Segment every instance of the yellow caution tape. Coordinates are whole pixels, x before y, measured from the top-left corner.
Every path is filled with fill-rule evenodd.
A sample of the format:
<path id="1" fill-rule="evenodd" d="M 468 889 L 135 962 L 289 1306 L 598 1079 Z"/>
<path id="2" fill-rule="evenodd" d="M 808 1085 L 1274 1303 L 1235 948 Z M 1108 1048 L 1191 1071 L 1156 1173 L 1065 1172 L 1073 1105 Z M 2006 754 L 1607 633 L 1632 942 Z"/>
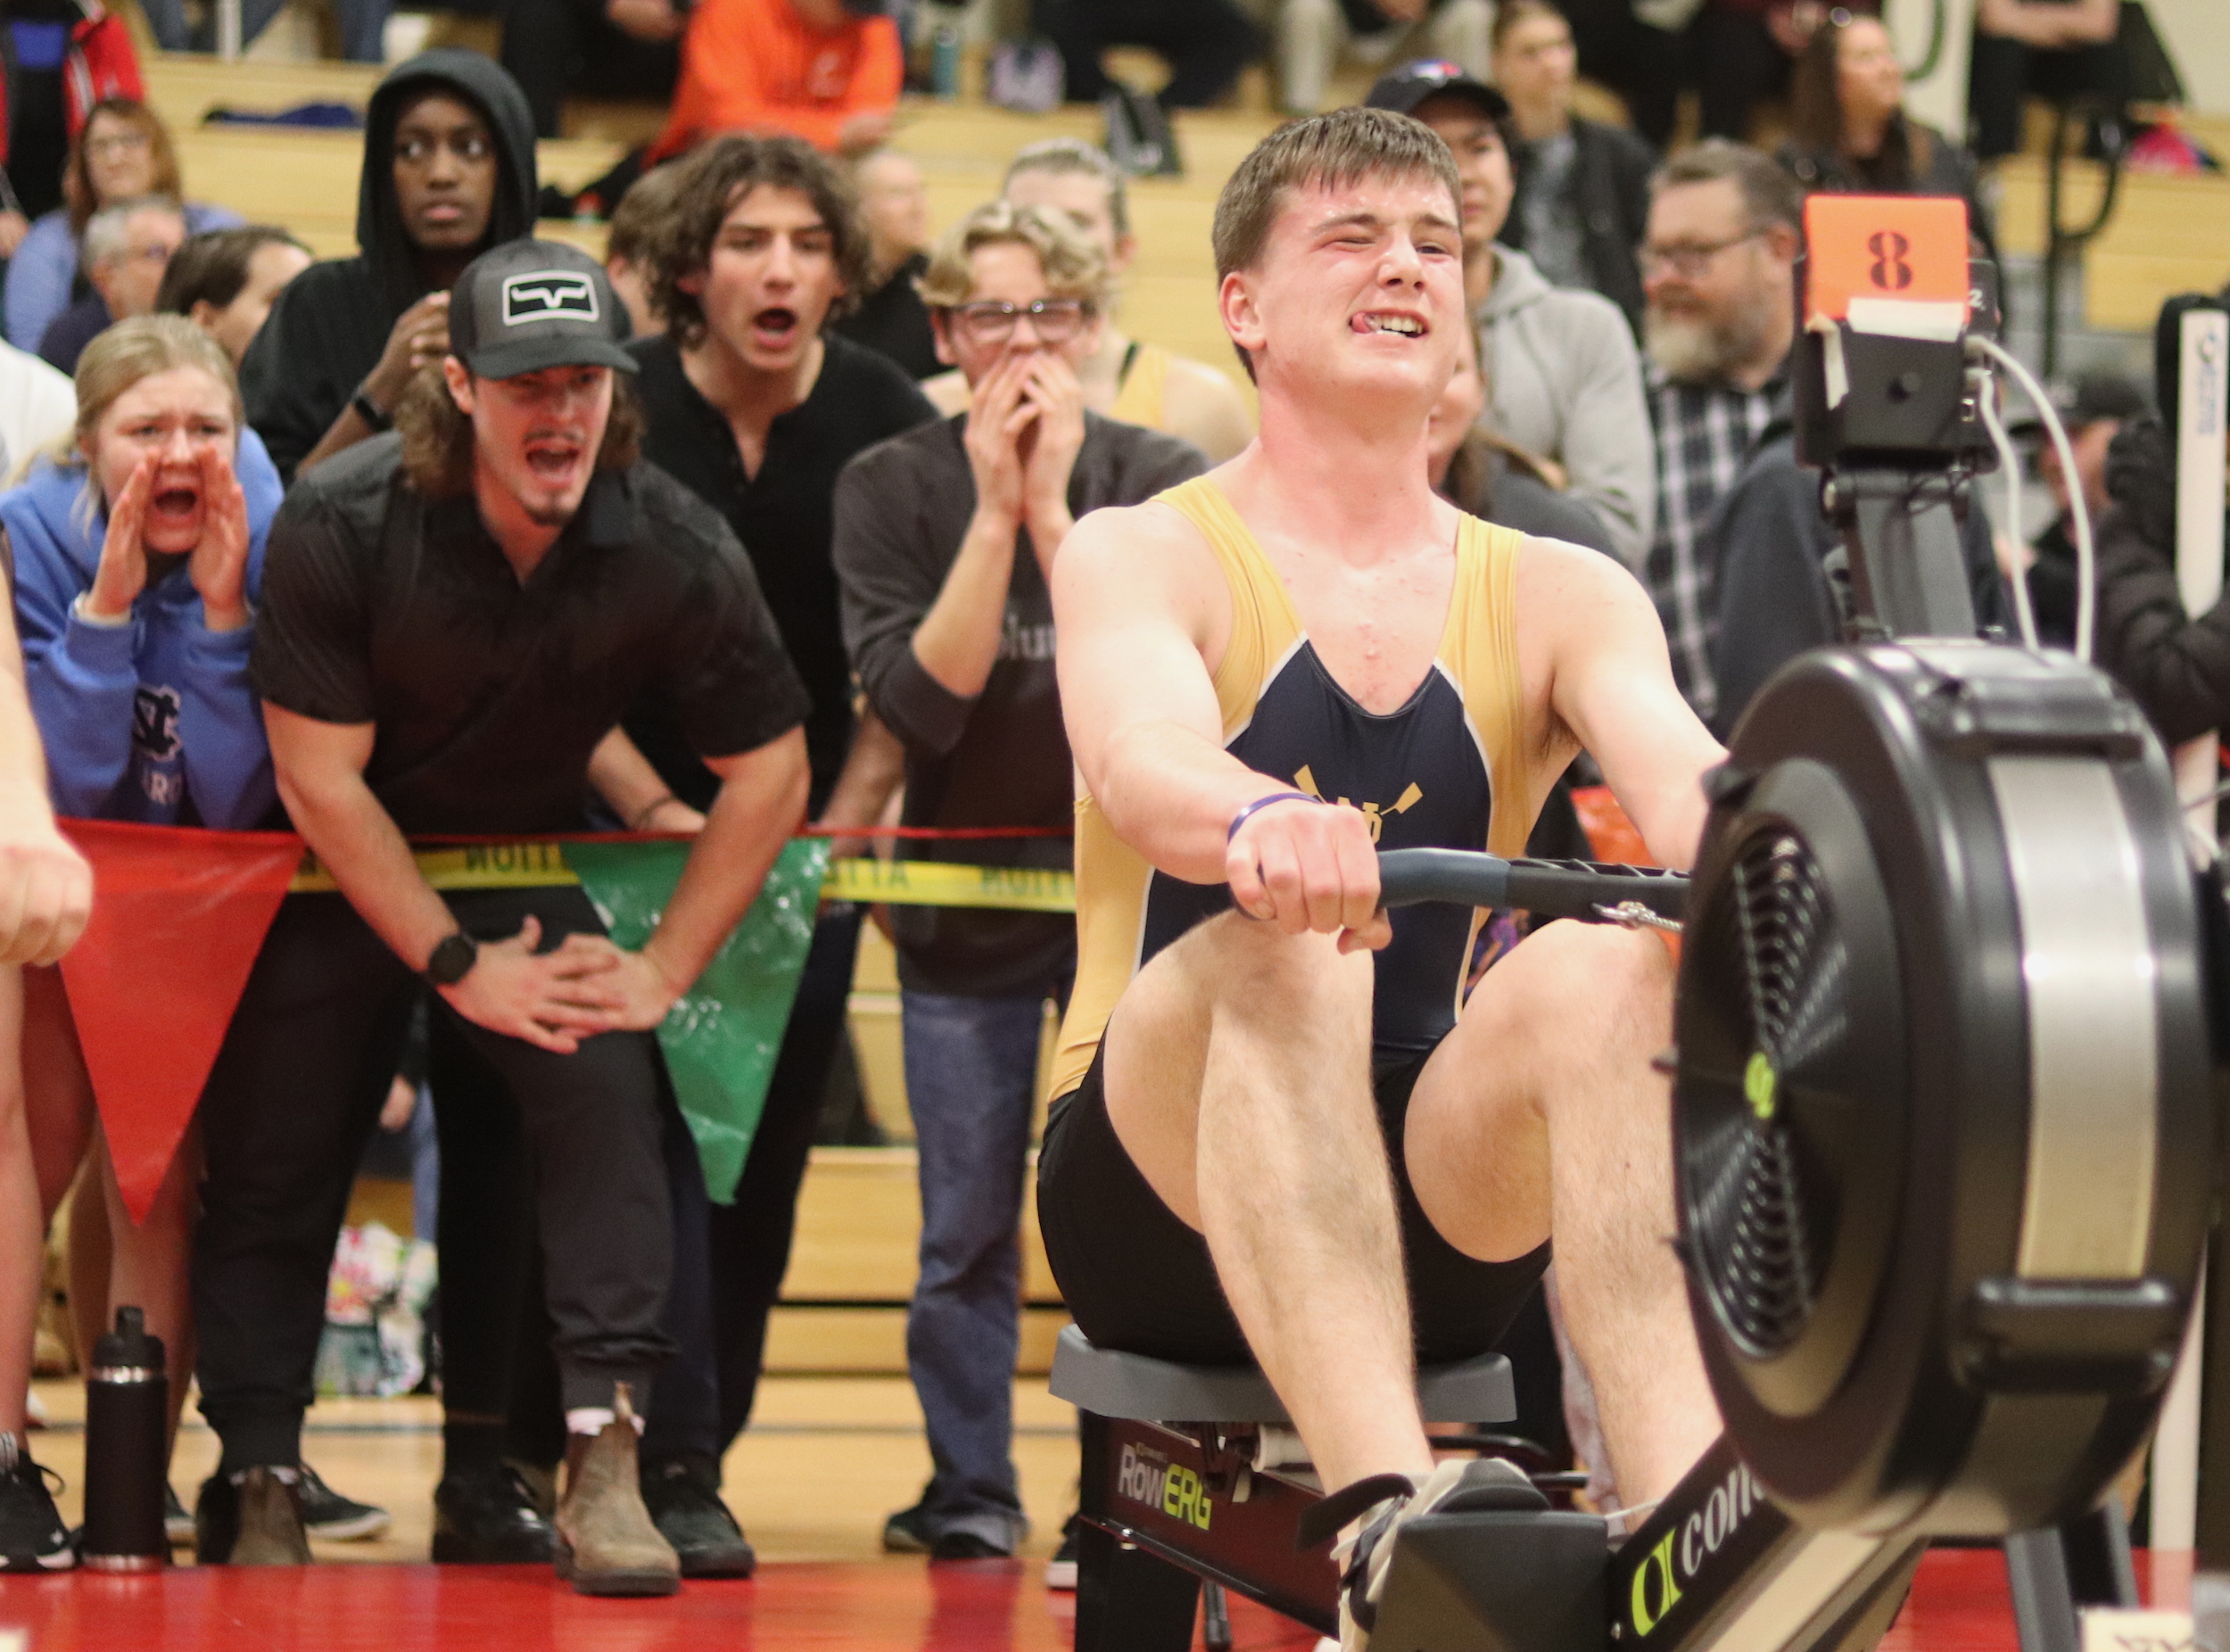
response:
<path id="1" fill-rule="evenodd" d="M 847 858 L 829 863 L 822 898 L 864 903 L 1068 913 L 1075 910 L 1074 879 L 1068 870 L 991 867 L 939 862 Z M 578 885 L 579 880 L 566 863 L 561 842 L 520 842 L 417 850 L 413 854 L 420 872 L 434 890 L 453 891 Z M 314 855 L 305 854 L 301 868 L 289 884 L 290 892 L 335 892 L 339 887 Z"/>
<path id="2" fill-rule="evenodd" d="M 475 890 L 578 885 L 579 880 L 564 860 L 562 844 L 555 842 L 522 842 L 416 850 L 413 857 L 428 884 L 436 890 Z M 339 886 L 312 854 L 305 853 L 301 867 L 289 884 L 290 892 L 336 892 Z"/>
<path id="3" fill-rule="evenodd" d="M 1066 913 L 1075 911 L 1074 875 L 1064 869 L 990 867 L 920 860 L 884 862 L 868 857 L 831 861 L 823 885 L 823 897 L 870 904 L 913 904 Z"/>

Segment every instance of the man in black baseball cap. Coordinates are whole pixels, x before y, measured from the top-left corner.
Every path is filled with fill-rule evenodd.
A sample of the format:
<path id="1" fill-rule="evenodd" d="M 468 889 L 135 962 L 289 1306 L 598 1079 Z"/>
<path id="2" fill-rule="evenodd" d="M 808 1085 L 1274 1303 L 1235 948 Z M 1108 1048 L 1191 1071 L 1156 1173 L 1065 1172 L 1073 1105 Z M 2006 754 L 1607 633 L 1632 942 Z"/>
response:
<path id="1" fill-rule="evenodd" d="M 516 241 L 482 255 L 456 283 L 446 358 L 424 371 L 397 408 L 397 432 L 351 446 L 298 483 L 272 526 L 252 661 L 283 799 L 340 892 L 290 896 L 274 923 L 205 1094 L 213 1129 L 196 1266 L 203 1409 L 223 1441 L 207 1558 L 306 1561 L 292 1474 L 322 1313 L 326 1260 L 379 1098 L 361 1075 L 393 1071 L 414 1000 L 430 985 L 435 1016 L 503 1078 L 532 1150 L 547 1290 L 569 1433 L 567 1484 L 555 1520 L 558 1568 L 585 1593 L 669 1593 L 679 1584 L 675 1555 L 648 1516 L 638 1487 L 633 1406 L 672 1346 L 661 1326 L 674 1247 L 661 1133 L 657 1028 L 733 928 L 805 807 L 806 698 L 734 533 L 716 513 L 637 454 L 641 417 L 624 381 L 625 318 L 599 266 L 572 247 Z M 616 947 L 577 886 L 434 892 L 411 858 L 407 835 L 545 834 L 581 830 L 596 756 L 631 705 L 651 698 L 665 703 L 721 785 L 657 929 L 638 952 Z"/>
<path id="2" fill-rule="evenodd" d="M 1458 63 L 1446 58 L 1427 58 L 1406 63 L 1378 78 L 1364 100 L 1366 106 L 1415 115 L 1426 100 L 1443 97 L 1467 103 L 1497 124 L 1508 119 L 1511 112 L 1509 103 L 1499 90 L 1466 72 Z"/>
<path id="3" fill-rule="evenodd" d="M 1600 294 L 1555 288 L 1524 252 L 1498 243 L 1516 195 L 1509 105 L 1501 93 L 1445 57 L 1407 62 L 1382 76 L 1367 95 L 1366 105 L 1411 116 L 1436 132 L 1455 157 L 1459 181 L 1466 308 L 1477 330 L 1479 365 L 1491 397 L 1484 422 L 1496 434 L 1556 467 L 1564 490 L 1598 516 L 1622 562 L 1640 569 L 1655 502 L 1654 467 L 1639 357 L 1621 312 Z M 1605 327 L 1615 314 L 1622 326 Z"/>

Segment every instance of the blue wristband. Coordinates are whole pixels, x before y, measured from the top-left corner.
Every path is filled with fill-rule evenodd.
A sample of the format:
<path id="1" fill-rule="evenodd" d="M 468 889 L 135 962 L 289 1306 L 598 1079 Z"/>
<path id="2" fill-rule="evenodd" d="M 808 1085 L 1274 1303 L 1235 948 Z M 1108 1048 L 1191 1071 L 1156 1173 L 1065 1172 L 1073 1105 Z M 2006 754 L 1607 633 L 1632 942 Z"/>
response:
<path id="1" fill-rule="evenodd" d="M 1288 801 L 1297 801 L 1320 805 L 1322 798 L 1308 793 L 1289 790 L 1272 793 L 1253 800 L 1238 810 L 1232 818 L 1226 831 L 1226 843 L 1233 841 L 1241 827 L 1255 814 L 1270 805 Z"/>

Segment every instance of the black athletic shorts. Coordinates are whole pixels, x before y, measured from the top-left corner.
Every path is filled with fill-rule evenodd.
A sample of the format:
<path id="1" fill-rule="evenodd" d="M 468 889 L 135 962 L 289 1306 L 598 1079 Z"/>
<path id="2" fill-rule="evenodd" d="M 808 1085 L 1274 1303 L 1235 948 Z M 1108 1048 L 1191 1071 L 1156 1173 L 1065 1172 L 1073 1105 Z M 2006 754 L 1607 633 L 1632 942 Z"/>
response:
<path id="1" fill-rule="evenodd" d="M 1205 1240 L 1167 1207 L 1134 1164 L 1112 1127 L 1103 1094 L 1104 1039 L 1079 1087 L 1052 1103 L 1038 1161 L 1038 1217 L 1048 1258 L 1070 1313 L 1093 1344 L 1186 1364 L 1214 1366 L 1251 1365 L 1253 1358 L 1220 1288 Z M 1379 1114 L 1396 1183 L 1418 1363 L 1438 1366 L 1489 1351 L 1538 1283 L 1551 1256 L 1549 1244 L 1506 1263 L 1486 1263 L 1462 1255 L 1431 1226 L 1408 1181 L 1402 1148 L 1407 1106 L 1425 1055 L 1380 1056 L 1373 1076 Z"/>

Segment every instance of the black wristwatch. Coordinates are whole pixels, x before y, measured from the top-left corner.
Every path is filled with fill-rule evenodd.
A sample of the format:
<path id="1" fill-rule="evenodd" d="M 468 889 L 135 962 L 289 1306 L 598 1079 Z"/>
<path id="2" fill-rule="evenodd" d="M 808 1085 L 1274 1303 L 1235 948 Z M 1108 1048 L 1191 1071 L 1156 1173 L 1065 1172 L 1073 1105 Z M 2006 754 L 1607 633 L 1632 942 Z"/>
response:
<path id="1" fill-rule="evenodd" d="M 428 983 L 438 987 L 454 985 L 467 974 L 476 962 L 477 944 L 459 930 L 446 937 L 433 949 L 422 975 Z"/>
<path id="2" fill-rule="evenodd" d="M 376 433 L 384 433 L 392 428 L 392 417 L 391 414 L 380 409 L 370 396 L 367 381 L 367 385 L 360 385 L 351 399 L 350 406 L 365 424 Z"/>

